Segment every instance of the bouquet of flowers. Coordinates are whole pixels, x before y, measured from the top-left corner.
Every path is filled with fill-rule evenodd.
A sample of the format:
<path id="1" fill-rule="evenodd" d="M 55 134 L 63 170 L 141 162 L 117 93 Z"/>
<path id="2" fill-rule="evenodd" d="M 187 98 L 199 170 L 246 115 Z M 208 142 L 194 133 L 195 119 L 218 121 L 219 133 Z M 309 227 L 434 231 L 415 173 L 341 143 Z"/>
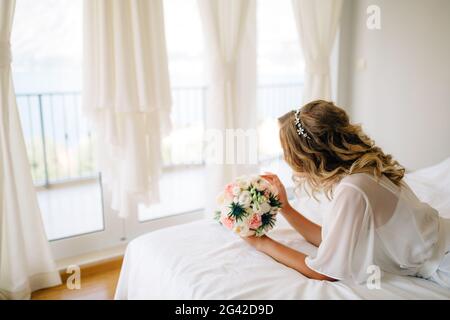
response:
<path id="1" fill-rule="evenodd" d="M 281 203 L 278 198 L 277 190 L 267 181 L 259 176 L 241 176 L 234 181 L 226 185 L 224 191 L 220 193 L 217 200 L 220 207 L 216 212 L 215 217 L 222 225 L 241 236 L 261 236 L 265 234 L 274 227 L 277 214 L 281 207 Z"/>

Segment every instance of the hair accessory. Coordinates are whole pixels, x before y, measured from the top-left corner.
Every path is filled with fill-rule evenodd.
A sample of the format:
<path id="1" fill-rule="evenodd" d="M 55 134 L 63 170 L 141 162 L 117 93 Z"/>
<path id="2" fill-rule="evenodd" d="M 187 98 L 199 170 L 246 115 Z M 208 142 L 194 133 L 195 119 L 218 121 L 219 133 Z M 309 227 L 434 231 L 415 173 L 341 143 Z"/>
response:
<path id="1" fill-rule="evenodd" d="M 304 128 L 300 120 L 300 109 L 293 111 L 295 115 L 295 122 L 294 122 L 299 136 L 302 136 L 308 139 L 312 139 L 310 137 Z"/>

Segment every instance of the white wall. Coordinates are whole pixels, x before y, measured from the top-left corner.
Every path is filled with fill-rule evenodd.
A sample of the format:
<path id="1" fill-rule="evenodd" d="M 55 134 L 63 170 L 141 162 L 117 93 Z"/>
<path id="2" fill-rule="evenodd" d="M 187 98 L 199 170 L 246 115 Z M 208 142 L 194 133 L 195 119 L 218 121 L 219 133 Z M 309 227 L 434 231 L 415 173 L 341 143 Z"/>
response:
<path id="1" fill-rule="evenodd" d="M 339 80 L 342 84 L 338 87 L 338 103 L 348 106 L 353 121 L 362 123 L 365 130 L 386 152 L 390 153 L 408 169 L 416 169 L 436 163 L 450 156 L 450 0 L 346 0 L 341 31 L 340 60 L 341 65 Z M 381 30 L 370 30 L 366 27 L 367 7 L 373 4 L 381 7 Z M 359 68 L 356 63 L 361 60 L 366 62 L 365 69 Z"/>

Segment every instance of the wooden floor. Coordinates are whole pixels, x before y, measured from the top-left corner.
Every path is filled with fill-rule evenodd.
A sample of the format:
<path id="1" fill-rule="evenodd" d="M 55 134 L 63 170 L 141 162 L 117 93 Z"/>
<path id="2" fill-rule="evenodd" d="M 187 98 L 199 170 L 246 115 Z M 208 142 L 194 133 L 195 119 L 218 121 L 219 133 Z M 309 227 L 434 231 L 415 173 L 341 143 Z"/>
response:
<path id="1" fill-rule="evenodd" d="M 32 300 L 104 300 L 113 299 L 122 263 L 123 258 L 119 257 L 99 264 L 83 267 L 81 267 L 81 288 L 70 290 L 66 284 L 67 276 L 65 273 L 61 273 L 63 284 L 59 286 L 40 290 L 32 293 Z"/>

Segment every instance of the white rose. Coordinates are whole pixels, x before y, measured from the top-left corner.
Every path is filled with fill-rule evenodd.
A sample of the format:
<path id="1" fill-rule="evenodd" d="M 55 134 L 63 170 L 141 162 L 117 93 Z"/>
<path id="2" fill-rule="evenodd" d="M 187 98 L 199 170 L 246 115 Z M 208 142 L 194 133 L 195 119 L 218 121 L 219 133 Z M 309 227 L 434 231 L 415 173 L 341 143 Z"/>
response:
<path id="1" fill-rule="evenodd" d="M 271 207 L 266 201 L 265 203 L 261 203 L 259 207 L 260 214 L 264 214 L 265 213 L 270 212 L 271 208 Z"/>
<path id="2" fill-rule="evenodd" d="M 223 205 L 224 203 L 225 198 L 224 193 L 225 192 L 221 192 L 221 194 L 220 192 L 216 199 L 216 201 L 219 205 Z"/>
<path id="3" fill-rule="evenodd" d="M 242 236 L 246 237 L 253 236 L 257 233 L 253 230 L 247 229 L 249 230 L 244 233 L 241 233 L 241 237 Z"/>
<path id="4" fill-rule="evenodd" d="M 241 188 L 237 185 L 232 188 L 232 193 L 234 196 L 238 196 L 240 194 L 241 190 Z"/>
<path id="5" fill-rule="evenodd" d="M 221 216 L 228 216 L 229 212 L 230 212 L 230 208 L 226 206 L 222 206 L 221 211 Z"/>
<path id="6" fill-rule="evenodd" d="M 246 191 L 244 191 L 239 195 L 238 199 L 238 203 L 245 208 L 247 208 L 250 206 L 252 199 L 250 192 Z"/>
<path id="7" fill-rule="evenodd" d="M 251 230 L 249 228 L 246 224 L 242 223 L 238 223 L 233 227 L 233 231 L 237 234 L 241 236 L 247 236 Z"/>
<path id="8" fill-rule="evenodd" d="M 264 196 L 262 196 L 258 199 L 260 200 L 258 201 L 260 204 L 265 203 L 269 200 Z"/>
<path id="9" fill-rule="evenodd" d="M 276 196 L 278 195 L 278 189 L 273 185 L 269 185 L 269 189 L 272 194 Z"/>
<path id="10" fill-rule="evenodd" d="M 250 183 L 247 177 L 241 177 L 237 179 L 237 183 L 241 189 L 246 190 L 250 185 Z"/>
<path id="11" fill-rule="evenodd" d="M 230 198 L 226 196 L 224 192 L 223 192 L 218 195 L 217 199 L 216 199 L 219 206 L 226 206 L 228 207 L 231 203 L 233 199 Z"/>
<path id="12" fill-rule="evenodd" d="M 268 187 L 268 183 L 263 179 L 259 177 L 254 181 L 254 183 L 253 184 L 258 191 L 263 191 L 267 189 Z"/>
<path id="13" fill-rule="evenodd" d="M 279 208 L 274 207 L 270 209 L 272 210 L 269 212 L 273 215 L 275 215 L 279 213 Z"/>
<path id="14" fill-rule="evenodd" d="M 270 211 L 271 209 L 270 205 L 267 203 L 262 203 L 260 204 L 255 204 L 252 206 L 253 212 L 257 213 L 257 214 L 261 215 Z"/>

